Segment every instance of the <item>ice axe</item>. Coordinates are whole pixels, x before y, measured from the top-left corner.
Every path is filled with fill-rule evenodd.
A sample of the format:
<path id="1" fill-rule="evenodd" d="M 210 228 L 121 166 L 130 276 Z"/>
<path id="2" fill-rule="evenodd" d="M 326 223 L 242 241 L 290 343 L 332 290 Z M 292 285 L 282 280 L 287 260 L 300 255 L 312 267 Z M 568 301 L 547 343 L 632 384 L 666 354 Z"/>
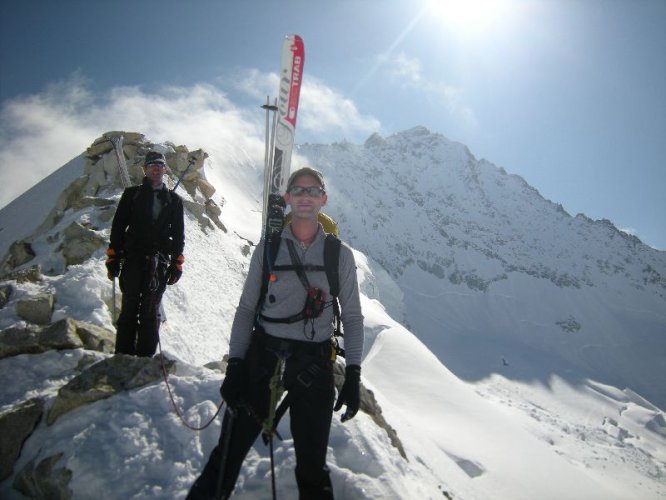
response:
<path id="1" fill-rule="evenodd" d="M 196 162 L 195 156 L 191 156 L 188 161 L 188 165 L 178 179 L 173 189 L 172 188 L 172 192 L 175 192 L 181 181 L 186 174 L 194 163 Z"/>

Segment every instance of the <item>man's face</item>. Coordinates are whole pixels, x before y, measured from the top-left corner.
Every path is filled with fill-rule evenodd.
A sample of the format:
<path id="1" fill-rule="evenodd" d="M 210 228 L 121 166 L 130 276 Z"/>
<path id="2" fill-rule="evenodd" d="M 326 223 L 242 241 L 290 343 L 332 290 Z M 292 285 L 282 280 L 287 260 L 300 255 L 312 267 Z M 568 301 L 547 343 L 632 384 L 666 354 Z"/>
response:
<path id="1" fill-rule="evenodd" d="M 144 167 L 145 175 L 150 179 L 152 186 L 156 187 L 162 184 L 165 172 L 165 165 L 161 163 L 154 163 L 148 165 Z"/>
<path id="2" fill-rule="evenodd" d="M 285 201 L 291 208 L 293 218 L 316 220 L 318 214 L 322 206 L 326 205 L 327 196 L 323 191 L 317 179 L 308 175 L 296 177 L 289 191 L 285 195 Z"/>

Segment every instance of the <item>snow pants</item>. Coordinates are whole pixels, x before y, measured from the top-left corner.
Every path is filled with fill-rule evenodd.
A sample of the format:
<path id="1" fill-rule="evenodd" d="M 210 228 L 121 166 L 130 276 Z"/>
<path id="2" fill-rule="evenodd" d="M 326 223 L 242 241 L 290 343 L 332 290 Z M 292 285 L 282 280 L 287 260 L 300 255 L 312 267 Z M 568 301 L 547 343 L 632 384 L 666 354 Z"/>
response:
<path id="1" fill-rule="evenodd" d="M 268 414 L 270 394 L 269 382 L 278 360 L 272 344 L 272 339 L 280 343 L 280 352 L 284 353 L 285 345 L 289 345 L 283 380 L 284 388 L 293 391 L 294 396 L 289 406 L 290 418 L 290 428 L 294 443 L 296 462 L 295 474 L 300 500 L 333 500 L 333 491 L 326 462 L 326 456 L 335 395 L 330 342 L 318 343 L 280 340 L 255 331 L 246 359 L 249 375 L 246 387 L 246 406 L 237 409 L 233 418 L 226 412 L 223 420 L 222 429 L 218 444 L 213 450 L 201 475 L 194 483 L 187 498 L 191 500 L 214 499 L 217 491 L 222 492 L 220 498 L 228 498 L 233 490 L 245 457 L 260 433 L 262 424 Z M 307 377 L 307 371 L 314 363 L 322 369 L 315 378 Z M 225 439 L 229 440 L 225 449 Z"/>
<path id="2" fill-rule="evenodd" d="M 153 256 L 138 255 L 126 257 L 119 279 L 119 285 L 122 292 L 122 303 L 121 310 L 117 323 L 117 329 L 115 353 L 120 353 L 138 356 L 152 357 L 155 353 L 158 344 L 160 323 L 159 310 L 162 297 L 166 287 L 166 275 L 167 265 L 164 261 Z"/>

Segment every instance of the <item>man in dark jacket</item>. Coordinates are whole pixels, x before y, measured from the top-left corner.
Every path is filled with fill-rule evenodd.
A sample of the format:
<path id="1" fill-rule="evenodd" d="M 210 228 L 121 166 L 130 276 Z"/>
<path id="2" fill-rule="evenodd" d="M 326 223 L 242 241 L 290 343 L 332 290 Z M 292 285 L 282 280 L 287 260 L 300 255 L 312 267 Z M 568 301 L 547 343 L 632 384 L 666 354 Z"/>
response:
<path id="1" fill-rule="evenodd" d="M 119 278 L 120 289 L 123 293 L 121 311 L 117 323 L 116 348 L 115 353 L 153 357 L 157 347 L 160 323 L 159 312 L 160 303 L 167 284 L 174 285 L 182 274 L 184 238 L 183 202 L 177 194 L 168 190 L 163 182 L 167 164 L 163 153 L 151 151 L 146 154 L 144 165 L 145 176 L 141 185 L 125 189 L 119 202 L 112 225 L 106 264 L 109 279 Z"/>
<path id="2" fill-rule="evenodd" d="M 334 312 L 331 300 L 331 286 L 323 267 L 327 236 L 318 220 L 321 207 L 328 202 L 322 173 L 310 168 L 303 168 L 294 172 L 288 180 L 285 201 L 291 207 L 292 220 L 282 231 L 271 278 L 264 289 L 264 251 L 270 241 L 262 240 L 255 249 L 232 327 L 229 350 L 229 360 L 221 392 L 228 408 L 223 420 L 219 444 L 212 452 L 202 473 L 190 490 L 188 500 L 228 498 L 232 493 L 244 459 L 256 438 L 262 431 L 270 437 L 276 425 L 273 412 L 279 391 L 272 388 L 281 385 L 287 393 L 290 423 L 296 458 L 295 476 L 301 500 L 332 500 L 333 491 L 326 460 L 332 413 L 346 406 L 341 421 L 346 421 L 356 416 L 360 403 L 360 379 L 364 329 L 355 261 L 351 248 L 341 242 L 338 265 L 339 287 L 338 295 L 345 332 L 346 367 L 345 380 L 335 403 L 332 343 Z M 314 291 L 324 303 L 317 313 L 306 313 L 307 299 Z M 257 304 L 262 304 L 258 315 Z"/>

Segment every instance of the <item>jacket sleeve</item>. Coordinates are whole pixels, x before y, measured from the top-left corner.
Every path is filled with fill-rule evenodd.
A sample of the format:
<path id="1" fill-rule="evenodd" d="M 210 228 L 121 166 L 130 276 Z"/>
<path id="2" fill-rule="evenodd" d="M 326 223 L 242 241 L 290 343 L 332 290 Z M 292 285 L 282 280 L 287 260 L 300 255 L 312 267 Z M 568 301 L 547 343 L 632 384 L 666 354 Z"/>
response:
<path id="1" fill-rule="evenodd" d="M 246 280 L 234 318 L 231 331 L 229 350 L 229 357 L 244 358 L 250 343 L 252 333 L 256 314 L 256 309 L 262 286 L 264 244 L 263 240 L 257 246 L 252 256 Z"/>
<path id="2" fill-rule="evenodd" d="M 118 254 L 124 250 L 125 237 L 125 233 L 130 221 L 132 196 L 132 189 L 125 189 L 118 204 L 112 223 L 110 237 L 110 241 L 109 248 L 113 248 L 116 252 Z"/>
<path id="3" fill-rule="evenodd" d="M 340 283 L 339 298 L 341 309 L 341 318 L 344 328 L 344 344 L 346 355 L 346 366 L 355 365 L 360 366 L 363 353 L 364 337 L 364 321 L 360 301 L 360 295 L 357 277 L 355 260 L 351 249 L 343 243 L 341 246 L 339 266 L 339 277 Z"/>

